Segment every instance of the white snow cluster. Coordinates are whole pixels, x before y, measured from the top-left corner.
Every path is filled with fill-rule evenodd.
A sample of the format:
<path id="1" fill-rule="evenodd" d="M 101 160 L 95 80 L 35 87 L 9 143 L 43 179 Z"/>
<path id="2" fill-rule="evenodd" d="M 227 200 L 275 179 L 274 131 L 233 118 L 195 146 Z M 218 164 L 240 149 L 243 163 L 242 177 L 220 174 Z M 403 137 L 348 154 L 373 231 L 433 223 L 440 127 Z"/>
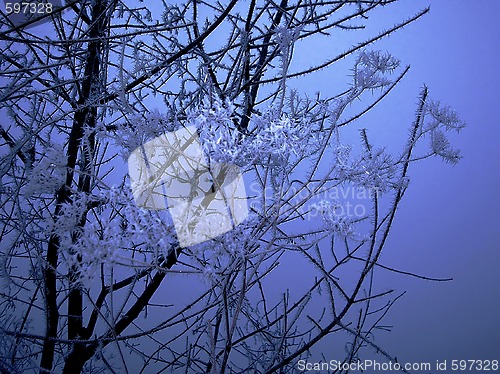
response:
<path id="1" fill-rule="evenodd" d="M 41 158 L 33 167 L 28 176 L 28 182 L 24 189 L 24 195 L 29 197 L 35 195 L 52 194 L 55 192 L 64 184 L 66 176 L 66 155 L 62 146 L 58 144 L 54 143 L 44 148 Z"/>

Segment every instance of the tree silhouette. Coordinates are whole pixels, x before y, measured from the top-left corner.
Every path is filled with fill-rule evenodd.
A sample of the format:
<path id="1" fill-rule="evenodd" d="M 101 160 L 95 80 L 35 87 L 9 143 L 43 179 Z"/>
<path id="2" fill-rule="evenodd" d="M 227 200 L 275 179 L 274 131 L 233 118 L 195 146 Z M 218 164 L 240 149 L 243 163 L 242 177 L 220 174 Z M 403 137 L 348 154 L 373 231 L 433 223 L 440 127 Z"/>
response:
<path id="1" fill-rule="evenodd" d="M 429 98 L 427 86 L 422 88 L 408 138 L 397 155 L 371 143 L 369 129 L 360 129 L 360 144 L 348 144 L 344 134 L 391 91 L 410 69 L 389 54 L 367 48 L 425 15 L 428 8 L 338 53 L 319 50 L 325 61 L 304 69 L 292 64 L 303 45 L 347 33 L 355 35 L 379 12 L 389 12 L 396 0 L 336 1 L 228 1 L 214 3 L 192 0 L 183 3 L 146 5 L 142 1 L 88 0 L 70 2 L 40 17 L 18 24 L 4 11 L 1 18 L 1 178 L 0 239 L 2 280 L 0 366 L 2 372 L 158 372 L 183 370 L 187 372 L 297 372 L 297 360 L 310 358 L 317 343 L 334 337 L 345 349 L 341 363 L 355 362 L 367 346 L 389 359 L 395 360 L 372 340 L 376 329 L 385 329 L 382 320 L 397 298 L 391 290 L 379 290 L 373 277 L 376 271 L 397 271 L 378 262 L 409 182 L 409 164 L 436 155 L 453 164 L 461 157 L 444 136 L 465 126 L 452 110 Z M 136 204 L 124 160 L 152 138 L 193 125 L 209 162 L 238 166 L 248 182 L 249 217 L 232 230 L 201 243 L 181 248 L 168 209 L 148 210 Z M 316 74 L 335 71 L 343 58 L 353 62 L 349 83 L 335 91 L 310 97 L 289 84 Z M 301 283 L 280 286 L 276 280 L 291 274 Z M 215 178 L 213 184 L 222 185 L 225 176 Z"/>

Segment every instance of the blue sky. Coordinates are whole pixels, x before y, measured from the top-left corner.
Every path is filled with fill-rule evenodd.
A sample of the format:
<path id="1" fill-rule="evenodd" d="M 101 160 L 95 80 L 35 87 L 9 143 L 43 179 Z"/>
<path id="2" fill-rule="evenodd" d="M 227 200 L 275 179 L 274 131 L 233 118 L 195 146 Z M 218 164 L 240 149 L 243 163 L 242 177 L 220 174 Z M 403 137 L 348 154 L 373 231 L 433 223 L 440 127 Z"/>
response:
<path id="1" fill-rule="evenodd" d="M 498 173 L 500 131 L 499 120 L 500 77 L 499 70 L 500 47 L 497 24 L 500 11 L 500 0 L 438 0 L 416 1 L 405 0 L 384 10 L 369 23 L 368 35 L 408 16 L 430 4 L 431 12 L 423 18 L 374 46 L 378 49 L 386 49 L 412 67 L 407 77 L 383 102 L 356 125 L 367 127 L 381 145 L 396 147 L 412 122 L 419 91 L 424 83 L 429 87 L 430 96 L 456 109 L 468 126 L 453 142 L 462 151 L 463 159 L 456 167 L 446 164 L 437 159 L 416 163 L 410 172 L 411 184 L 398 213 L 394 228 L 381 259 L 384 265 L 432 277 L 454 278 L 453 282 L 433 283 L 401 275 L 381 273 L 377 281 L 378 287 L 408 292 L 391 310 L 386 322 L 394 326 L 391 333 L 379 332 L 374 339 L 387 351 L 403 362 L 433 362 L 446 359 L 500 359 L 500 279 L 497 274 L 500 261 L 500 180 Z M 336 93 L 347 70 L 340 69 L 340 75 L 318 80 L 309 79 L 303 89 L 320 90 L 324 96 Z M 319 59 L 324 60 L 323 52 L 331 52 L 323 45 L 309 44 Z M 312 54 L 295 55 L 297 63 L 310 67 Z M 324 345 L 319 348 L 327 358 L 340 359 Z M 349 35 L 339 44 L 350 46 Z M 337 39 L 332 39 L 332 48 L 337 48 Z M 348 61 L 339 64 L 349 70 Z M 297 274 L 290 274 L 298 284 Z M 180 286 L 177 292 L 185 293 Z"/>
<path id="2" fill-rule="evenodd" d="M 418 93 L 424 84 L 428 86 L 430 97 L 452 107 L 468 125 L 458 136 L 452 138 L 454 145 L 462 150 L 463 160 L 454 167 L 436 158 L 414 164 L 410 172 L 411 184 L 399 211 L 394 228 L 381 259 L 382 264 L 431 277 L 453 278 L 453 282 L 435 283 L 399 275 L 381 274 L 377 281 L 379 287 L 408 292 L 393 308 L 386 321 L 394 326 L 391 333 L 379 332 L 375 340 L 402 362 L 433 362 L 446 359 L 500 359 L 500 279 L 497 274 L 500 261 L 500 180 L 498 173 L 500 127 L 499 118 L 500 78 L 497 18 L 500 13 L 500 2 L 494 0 L 484 1 L 460 0 L 455 1 L 432 0 L 428 1 L 406 1 L 381 9 L 381 13 L 367 22 L 366 36 L 382 30 L 430 5 L 431 13 L 369 48 L 389 51 L 411 68 L 406 78 L 381 104 L 360 120 L 354 127 L 366 127 L 379 145 L 398 150 L 414 118 Z M 297 70 L 325 60 L 325 55 L 341 51 L 361 40 L 355 32 L 344 36 L 334 34 L 330 40 L 306 44 L 304 53 L 294 55 Z M 340 74 L 330 72 L 317 78 L 308 77 L 305 84 L 297 83 L 293 85 L 311 93 L 320 91 L 324 98 L 330 93 L 339 91 L 338 86 L 345 82 L 347 69 L 352 65 L 352 61 L 340 62 Z M 325 345 L 320 349 L 326 358 L 336 358 L 334 349 Z"/>
<path id="3" fill-rule="evenodd" d="M 494 0 L 486 1 L 411 1 L 407 0 L 383 9 L 369 21 L 366 35 L 370 35 L 411 16 L 431 4 L 431 13 L 371 48 L 389 51 L 411 67 L 407 77 L 384 102 L 356 124 L 369 130 L 380 146 L 398 149 L 414 118 L 418 94 L 424 83 L 429 87 L 430 96 L 455 109 L 469 126 L 458 136 L 453 138 L 455 145 L 462 150 L 463 160 L 456 166 L 447 165 L 437 158 L 416 163 L 410 171 L 411 185 L 400 208 L 393 231 L 381 260 L 384 265 L 432 277 L 454 278 L 452 282 L 434 283 L 399 275 L 381 273 L 377 281 L 378 287 L 408 292 L 394 307 L 387 318 L 387 323 L 395 326 L 391 333 L 379 332 L 375 341 L 402 362 L 433 362 L 446 359 L 500 359 L 500 280 L 496 274 L 500 256 L 500 219 L 498 213 L 500 209 L 498 167 L 500 130 L 498 123 L 500 80 L 498 68 L 499 46 L 494 26 L 500 10 L 500 2 Z M 310 41 L 296 50 L 291 68 L 306 68 L 319 61 L 362 40 L 358 32 L 332 35 L 331 40 L 315 43 Z M 302 81 L 287 82 L 303 91 L 320 91 L 323 97 L 338 93 L 352 64 L 352 60 L 338 63 L 339 68 Z M 301 288 L 294 269 L 288 268 L 291 283 L 286 279 L 276 279 L 276 287 Z M 315 348 L 332 360 L 343 357 L 326 342 Z"/>
<path id="4" fill-rule="evenodd" d="M 389 319 L 395 326 L 392 333 L 378 336 L 378 340 L 403 361 L 422 361 L 440 359 L 500 359 L 500 280 L 497 274 L 500 260 L 500 208 L 498 166 L 500 151 L 498 144 L 500 137 L 499 117 L 500 77 L 498 63 L 500 47 L 496 25 L 500 7 L 499 1 L 430 1 L 431 11 L 427 16 L 390 38 L 384 43 L 393 54 L 412 66 L 408 79 L 402 83 L 396 96 L 389 97 L 384 106 L 393 105 L 401 113 L 385 118 L 389 126 L 397 126 L 398 119 L 408 115 L 407 111 L 416 102 L 410 98 L 424 82 L 429 87 L 430 95 L 454 107 L 468 126 L 453 142 L 462 150 L 463 160 L 453 168 L 435 159 L 416 165 L 411 173 L 412 182 L 382 260 L 386 264 L 425 275 L 454 278 L 454 282 L 437 284 L 398 276 L 386 278 L 387 286 L 409 291 L 401 302 L 394 307 Z"/>

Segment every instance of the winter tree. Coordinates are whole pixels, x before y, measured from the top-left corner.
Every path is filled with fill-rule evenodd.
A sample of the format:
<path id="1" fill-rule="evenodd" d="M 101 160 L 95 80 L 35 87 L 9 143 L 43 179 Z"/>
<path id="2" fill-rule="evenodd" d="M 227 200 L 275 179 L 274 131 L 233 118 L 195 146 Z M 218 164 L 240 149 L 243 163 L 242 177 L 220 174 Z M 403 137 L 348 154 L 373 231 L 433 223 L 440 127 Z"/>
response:
<path id="1" fill-rule="evenodd" d="M 7 8 L 1 14 L 1 155 L 0 256 L 2 288 L 0 292 L 0 366 L 2 373 L 159 372 L 254 373 L 298 372 L 297 361 L 320 356 L 322 342 L 333 342 L 343 363 L 355 362 L 369 348 L 387 360 L 396 360 L 372 339 L 399 294 L 378 288 L 374 273 L 399 270 L 386 267 L 379 260 L 409 182 L 412 163 L 436 156 L 454 165 L 461 157 L 446 137 L 464 126 L 453 110 L 435 101 L 425 85 L 418 95 L 414 119 L 398 153 L 372 141 L 378 127 L 363 121 L 365 113 L 380 104 L 409 71 L 394 55 L 376 49 L 376 43 L 426 15 L 428 8 L 366 36 L 363 29 L 373 18 L 383 20 L 398 3 L 394 0 L 289 1 L 249 0 L 162 2 L 147 3 L 130 0 L 81 0 L 46 8 L 28 18 L 29 9 Z M 196 242 L 182 242 L 170 209 L 142 205 L 136 193 L 141 180 L 132 180 L 131 155 L 163 136 L 188 127 L 194 131 L 207 164 L 231 165 L 240 172 L 245 185 L 248 211 L 243 220 L 224 232 Z M 309 67 L 294 63 L 306 44 L 337 45 L 346 34 L 358 42 L 327 50 L 318 49 Z M 308 93 L 306 80 L 316 74 L 349 78 L 332 84 L 331 92 Z M 351 132 L 359 131 L 357 142 L 348 141 Z M 229 172 L 221 170 L 221 183 L 225 184 Z M 290 284 L 279 280 L 294 278 L 301 281 Z M 154 187 L 169 190 L 159 179 Z M 352 64 L 349 71 L 342 67 L 346 60 Z"/>

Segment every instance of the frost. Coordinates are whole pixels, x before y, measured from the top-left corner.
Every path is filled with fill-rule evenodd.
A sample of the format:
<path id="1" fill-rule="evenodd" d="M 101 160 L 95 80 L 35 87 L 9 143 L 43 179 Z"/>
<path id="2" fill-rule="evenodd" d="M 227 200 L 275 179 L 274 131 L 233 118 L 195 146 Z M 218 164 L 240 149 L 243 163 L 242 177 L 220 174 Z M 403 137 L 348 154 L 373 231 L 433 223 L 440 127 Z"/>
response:
<path id="1" fill-rule="evenodd" d="M 123 372 L 141 366 L 143 371 L 232 372 L 298 371 L 286 358 L 307 359 L 320 332 L 353 335 L 350 359 L 373 338 L 369 330 L 376 329 L 391 304 L 371 299 L 387 295 L 371 285 L 372 270 L 377 265 L 408 180 L 408 165 L 436 154 L 453 163 L 460 156 L 451 146 L 449 131 L 463 127 L 454 111 L 436 102 L 427 102 L 427 88 L 423 93 L 407 146 L 394 158 L 383 148 L 372 147 L 367 140 L 361 151 L 349 143 L 352 128 L 361 123 L 392 87 L 400 62 L 389 54 L 361 49 L 409 23 L 404 21 L 373 37 L 361 31 L 363 38 L 352 45 L 335 45 L 323 56 L 299 56 L 301 44 L 315 42 L 339 29 L 362 29 L 370 10 L 391 1 L 299 2 L 282 5 L 271 2 L 159 2 L 114 2 L 101 12 L 97 1 L 83 2 L 78 12 L 52 23 L 56 30 L 47 42 L 43 35 L 24 34 L 15 28 L 8 30 L 20 43 L 9 41 L 1 51 L 6 87 L 3 91 L 2 157 L 0 168 L 1 233 L 0 275 L 5 281 L 0 300 L 0 372 L 26 372 L 35 368 L 48 372 L 65 372 L 83 364 L 83 372 Z M 302 95 L 291 87 L 315 91 L 309 74 L 343 66 L 341 59 L 354 57 L 352 76 L 344 83 L 344 73 L 323 76 L 333 89 L 327 94 Z M 187 129 L 192 133 L 185 146 L 174 148 L 152 140 Z M 167 205 L 144 205 L 131 190 L 147 191 Z M 360 306 L 363 320 L 349 330 L 353 309 L 339 320 L 340 311 Z M 231 205 L 253 203 L 249 213 L 235 215 Z M 313 64 L 306 68 L 292 64 L 294 57 L 304 57 Z M 181 217 L 172 202 L 189 203 Z M 211 220 L 207 230 L 198 230 L 201 218 Z M 420 141 L 427 136 L 431 148 L 420 151 Z M 128 161 L 134 153 L 128 171 L 117 155 Z M 197 152 L 183 152 L 195 141 Z M 144 150 L 149 143 L 155 145 L 149 154 Z M 241 174 L 246 185 L 238 189 Z M 140 166 L 135 179 L 133 166 Z"/>
<path id="2" fill-rule="evenodd" d="M 242 157 L 241 148 L 239 145 L 240 135 L 233 122 L 234 108 L 230 102 L 224 102 L 215 97 L 212 103 L 208 102 L 196 111 L 192 111 L 189 116 L 189 122 L 193 123 L 198 130 L 202 146 L 204 151 L 213 161 L 221 163 L 233 163 Z"/>
<path id="3" fill-rule="evenodd" d="M 248 242 L 251 238 L 252 229 L 257 223 L 257 217 L 253 216 L 232 230 L 226 233 L 213 240 L 204 242 L 191 247 L 192 253 L 195 259 L 201 267 L 200 274 L 203 280 L 209 285 L 213 285 L 218 282 L 226 275 L 230 275 L 245 258 L 249 247 Z"/>
<path id="4" fill-rule="evenodd" d="M 384 75 L 385 74 L 391 73 L 399 67 L 400 61 L 389 54 L 378 51 L 362 51 L 359 56 L 354 71 L 354 79 L 355 85 L 361 89 L 372 89 L 381 88 L 387 86 L 391 83 Z"/>
<path id="5" fill-rule="evenodd" d="M 130 116 L 129 121 L 119 124 L 117 129 L 114 135 L 112 135 L 112 139 L 121 151 L 120 155 L 126 160 L 127 160 L 131 152 L 139 147 L 146 142 L 163 134 L 163 133 L 175 130 L 179 125 L 178 121 L 167 114 L 162 114 L 158 111 L 153 111 L 143 115 L 136 115 Z"/>
<path id="6" fill-rule="evenodd" d="M 201 142 L 206 153 L 216 162 L 233 163 L 240 166 L 252 164 L 268 164 L 272 166 L 283 166 L 293 158 L 305 157 L 315 152 L 321 146 L 320 137 L 306 118 L 297 119 L 283 112 L 280 117 L 274 109 L 270 108 L 260 115 L 252 116 L 250 124 L 252 130 L 250 134 L 242 134 L 234 125 L 233 108 L 232 104 L 227 102 L 223 104 L 220 100 L 215 100 L 211 106 L 202 108 L 196 116 L 190 115 L 199 130 Z"/>
<path id="7" fill-rule="evenodd" d="M 350 155 L 352 148 L 350 145 L 338 142 L 335 146 L 333 151 L 333 155 L 335 162 L 336 169 L 340 180 L 348 180 L 350 175 L 353 173 L 352 166 L 350 160 Z"/>
<path id="8" fill-rule="evenodd" d="M 425 112 L 430 116 L 430 120 L 428 121 L 426 125 L 428 129 L 436 128 L 440 125 L 443 125 L 446 130 L 452 130 L 459 131 L 466 126 L 465 122 L 461 120 L 456 112 L 448 106 L 443 106 L 440 102 L 436 101 L 429 101 L 425 107 Z"/>
<path id="9" fill-rule="evenodd" d="M 173 28 L 173 32 L 176 34 L 178 33 L 177 26 L 182 23 L 184 19 L 182 13 L 182 12 L 177 5 L 170 5 L 164 3 L 164 11 L 162 14 L 161 18 L 164 24 L 168 27 Z"/>
<path id="10" fill-rule="evenodd" d="M 424 112 L 426 119 L 422 132 L 426 133 L 430 133 L 430 148 L 432 153 L 441 157 L 444 161 L 454 164 L 456 164 L 461 158 L 459 149 L 454 149 L 451 144 L 446 135 L 446 132 L 452 131 L 459 132 L 467 125 L 459 117 L 457 113 L 448 106 L 443 106 L 440 102 L 429 100 L 424 107 Z"/>
<path id="11" fill-rule="evenodd" d="M 288 50 L 298 38 L 303 27 L 302 25 L 297 27 L 291 28 L 284 26 L 277 27 L 275 30 L 275 34 L 276 40 L 277 45 L 282 52 L 282 53 L 286 53 Z"/>
<path id="12" fill-rule="evenodd" d="M 120 212 L 119 216 L 102 216 L 99 221 L 88 221 L 83 228 L 75 230 L 84 210 L 84 206 L 88 200 L 83 194 L 75 196 L 73 204 L 65 204 L 60 220 L 54 225 L 52 230 L 63 238 L 61 247 L 67 248 L 63 253 L 68 267 L 72 267 L 77 270 L 80 284 L 90 285 L 103 264 L 108 268 L 117 264 L 128 266 L 150 266 L 150 263 L 168 256 L 172 247 L 172 243 L 176 243 L 176 236 L 171 223 L 165 213 L 141 209 L 134 204 L 131 192 L 127 187 L 113 188 L 102 192 L 95 198 L 102 201 L 108 207 Z M 134 248 L 134 252 L 137 258 L 131 258 L 126 248 Z M 73 242 L 67 233 L 77 233 L 77 239 Z"/>
<path id="13" fill-rule="evenodd" d="M 332 231 L 342 238 L 356 239 L 358 236 L 355 230 L 355 222 L 360 220 L 342 213 L 349 210 L 343 204 L 336 200 L 331 201 L 327 200 L 322 200 L 318 203 L 316 203 L 311 206 L 311 211 L 316 214 L 319 214 L 323 219 L 328 229 Z"/>
<path id="14" fill-rule="evenodd" d="M 433 153 L 442 157 L 445 161 L 450 163 L 455 164 L 461 159 L 460 152 L 459 150 L 453 148 L 443 132 L 438 129 L 434 129 L 431 133 L 431 149 Z"/>
<path id="15" fill-rule="evenodd" d="M 350 179 L 359 186 L 369 190 L 375 190 L 381 193 L 383 193 L 393 188 L 394 186 L 397 170 L 395 160 L 382 149 L 376 150 L 366 150 L 354 164 L 352 167 L 353 172 Z"/>
<path id="16" fill-rule="evenodd" d="M 28 177 L 28 182 L 24 189 L 24 195 L 28 197 L 40 194 L 52 194 L 58 190 L 65 182 L 66 174 L 66 158 L 64 148 L 58 144 L 51 144 L 51 145 L 43 149 L 42 156 L 40 160 L 35 164 Z"/>

